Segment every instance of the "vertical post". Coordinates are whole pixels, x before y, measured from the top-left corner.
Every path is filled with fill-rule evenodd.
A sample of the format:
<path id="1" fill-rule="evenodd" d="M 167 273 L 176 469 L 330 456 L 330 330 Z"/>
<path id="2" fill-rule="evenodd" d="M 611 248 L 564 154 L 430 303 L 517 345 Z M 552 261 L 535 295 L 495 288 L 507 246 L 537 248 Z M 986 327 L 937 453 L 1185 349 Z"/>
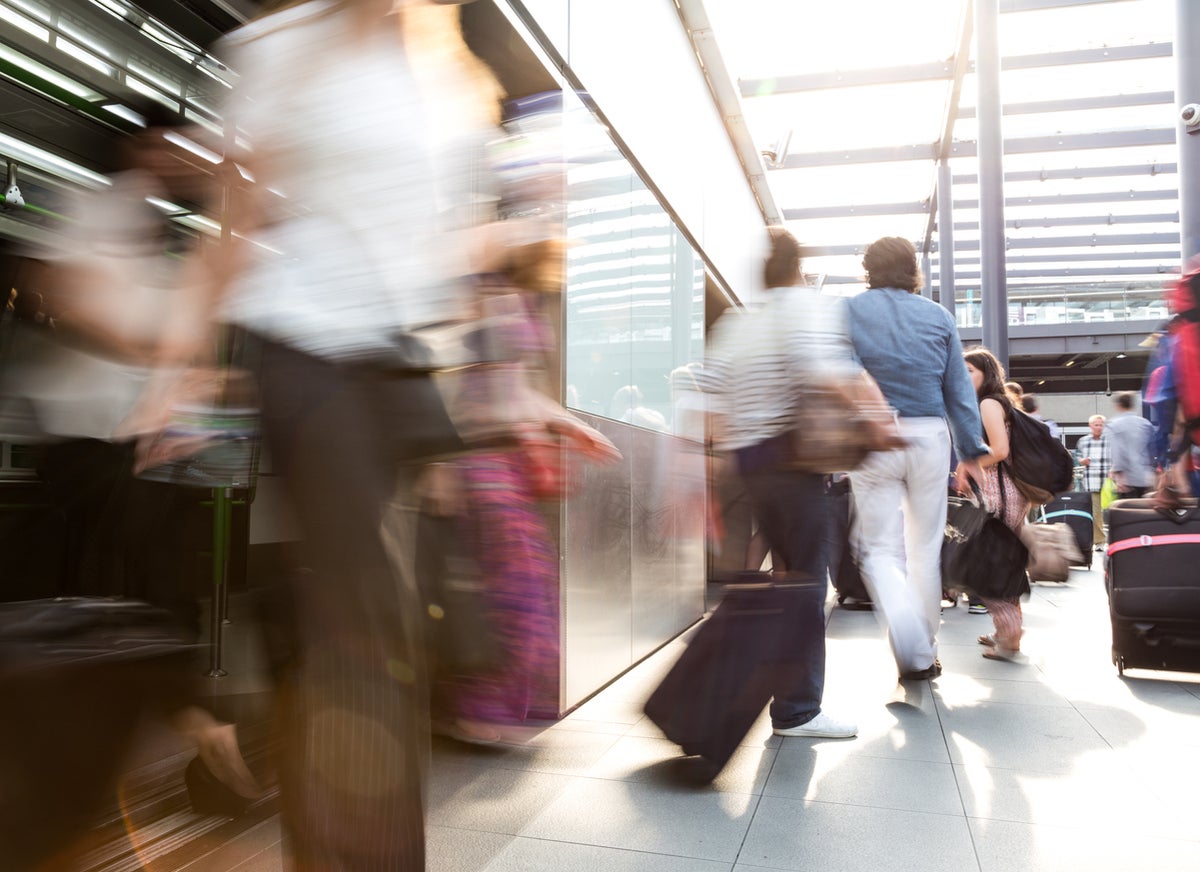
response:
<path id="1" fill-rule="evenodd" d="M 224 488 L 213 488 L 213 547 L 211 572 L 212 592 L 210 611 L 210 662 L 207 677 L 224 677 L 228 673 L 221 667 L 223 626 L 222 617 L 222 589 L 226 581 L 225 577 L 227 562 L 225 558 L 228 547 L 225 541 L 225 516 L 227 509 Z"/>
<path id="2" fill-rule="evenodd" d="M 1000 64 L 998 37 L 999 0 L 974 0 L 976 41 L 976 68 L 978 84 L 978 152 L 980 197 L 982 336 L 984 344 L 992 350 L 1006 370 L 1009 364 L 1003 184 L 1003 145 L 1001 125 Z"/>
<path id="3" fill-rule="evenodd" d="M 948 161 L 944 158 L 939 162 L 937 188 L 937 219 L 939 262 L 939 292 L 941 305 L 953 316 L 955 316 L 955 274 L 954 251 L 952 177 Z"/>
<path id="4" fill-rule="evenodd" d="M 922 251 L 920 266 L 922 277 L 922 282 L 921 295 L 926 298 L 932 299 L 931 275 L 931 262 L 928 250 Z"/>
<path id="5" fill-rule="evenodd" d="M 1200 126 L 1189 128 L 1180 121 L 1177 133 L 1178 147 L 1178 170 L 1182 259 L 1185 264 L 1191 258 L 1200 254 Z M 1200 59 L 1193 47 L 1200 45 L 1200 8 L 1194 0 L 1176 0 L 1176 31 L 1174 41 L 1177 80 L 1176 99 L 1178 108 L 1194 103 L 1200 104 Z"/>

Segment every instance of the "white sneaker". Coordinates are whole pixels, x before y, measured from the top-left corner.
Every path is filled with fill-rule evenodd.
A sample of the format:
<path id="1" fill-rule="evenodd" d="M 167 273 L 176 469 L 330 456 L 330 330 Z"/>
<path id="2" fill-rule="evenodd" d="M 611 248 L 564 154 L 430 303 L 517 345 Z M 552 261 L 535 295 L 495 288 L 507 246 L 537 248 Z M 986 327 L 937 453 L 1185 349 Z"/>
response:
<path id="1" fill-rule="evenodd" d="M 773 733 L 778 736 L 793 737 L 843 738 L 855 737 L 857 733 L 857 725 L 847 722 L 838 722 L 822 712 L 809 721 L 791 728 L 774 728 Z"/>

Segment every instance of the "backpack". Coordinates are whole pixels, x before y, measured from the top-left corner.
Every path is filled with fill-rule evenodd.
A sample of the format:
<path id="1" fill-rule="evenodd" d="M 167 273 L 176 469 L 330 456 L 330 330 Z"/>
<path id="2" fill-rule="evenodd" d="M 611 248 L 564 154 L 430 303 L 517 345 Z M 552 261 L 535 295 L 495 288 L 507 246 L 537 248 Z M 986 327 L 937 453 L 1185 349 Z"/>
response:
<path id="1" fill-rule="evenodd" d="M 1019 491 L 1035 505 L 1045 504 L 1061 493 L 1072 490 L 1074 476 L 1074 460 L 1071 454 L 1059 440 L 1052 436 L 1048 426 L 1019 409 L 1010 407 L 1010 453 L 1006 462 L 1013 481 Z"/>

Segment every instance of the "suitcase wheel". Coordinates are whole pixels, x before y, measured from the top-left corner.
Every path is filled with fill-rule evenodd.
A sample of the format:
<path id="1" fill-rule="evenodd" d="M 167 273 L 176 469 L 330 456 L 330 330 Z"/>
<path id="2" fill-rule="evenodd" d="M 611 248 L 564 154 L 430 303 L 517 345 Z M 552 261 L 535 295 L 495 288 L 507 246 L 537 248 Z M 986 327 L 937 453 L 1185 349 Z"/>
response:
<path id="1" fill-rule="evenodd" d="M 1117 669 L 1118 675 L 1120 677 L 1124 677 L 1125 663 L 1123 656 L 1122 656 L 1114 650 L 1112 654 L 1112 660 Z"/>

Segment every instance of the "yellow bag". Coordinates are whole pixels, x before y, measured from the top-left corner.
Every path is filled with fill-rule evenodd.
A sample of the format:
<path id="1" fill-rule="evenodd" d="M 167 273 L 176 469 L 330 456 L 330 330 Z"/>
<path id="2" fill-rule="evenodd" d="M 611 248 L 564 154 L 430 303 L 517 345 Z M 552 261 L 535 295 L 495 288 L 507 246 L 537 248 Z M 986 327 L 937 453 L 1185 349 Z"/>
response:
<path id="1" fill-rule="evenodd" d="M 1107 511 L 1110 506 L 1118 497 L 1115 483 L 1111 477 L 1106 477 L 1103 483 L 1100 493 L 1100 503 L 1102 511 Z"/>

